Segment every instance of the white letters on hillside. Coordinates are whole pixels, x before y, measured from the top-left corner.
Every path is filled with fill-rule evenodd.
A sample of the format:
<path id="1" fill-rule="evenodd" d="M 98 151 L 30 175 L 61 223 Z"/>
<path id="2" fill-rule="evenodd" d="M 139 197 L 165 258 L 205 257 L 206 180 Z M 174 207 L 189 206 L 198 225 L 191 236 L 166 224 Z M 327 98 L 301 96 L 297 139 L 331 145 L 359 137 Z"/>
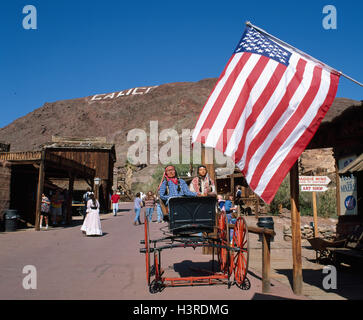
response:
<path id="1" fill-rule="evenodd" d="M 157 87 L 158 86 L 154 86 L 150 87 L 141 87 L 133 88 L 125 90 L 119 92 L 115 92 L 107 94 L 97 94 L 93 96 L 90 100 L 90 101 L 109 100 L 120 97 L 124 96 L 135 95 L 141 95 L 146 94 L 152 89 Z"/>

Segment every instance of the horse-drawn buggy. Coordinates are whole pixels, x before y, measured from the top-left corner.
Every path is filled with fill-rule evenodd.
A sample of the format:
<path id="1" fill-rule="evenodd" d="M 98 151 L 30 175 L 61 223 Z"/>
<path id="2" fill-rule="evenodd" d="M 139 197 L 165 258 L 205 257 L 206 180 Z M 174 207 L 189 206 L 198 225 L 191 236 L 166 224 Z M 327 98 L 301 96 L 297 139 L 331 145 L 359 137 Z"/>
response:
<path id="1" fill-rule="evenodd" d="M 172 286 L 227 284 L 229 289 L 233 284 L 246 291 L 251 286 L 247 277 L 248 263 L 248 231 L 246 222 L 243 217 L 238 217 L 233 225 L 229 225 L 225 212 L 218 212 L 216 204 L 216 197 L 208 197 L 178 197 L 170 198 L 168 204 L 168 225 L 159 229 L 164 233 L 160 239 L 152 239 L 149 230 L 149 221 L 145 219 L 144 231 L 145 239 L 139 242 L 145 246 L 139 250 L 145 254 L 146 270 L 146 277 L 150 293 L 156 293 L 162 291 L 165 287 Z M 212 254 L 212 267 L 207 276 L 171 277 L 167 277 L 161 265 L 161 254 L 163 250 L 178 248 L 189 248 L 206 247 L 211 248 Z M 217 257 L 217 269 L 214 265 L 215 253 Z"/>

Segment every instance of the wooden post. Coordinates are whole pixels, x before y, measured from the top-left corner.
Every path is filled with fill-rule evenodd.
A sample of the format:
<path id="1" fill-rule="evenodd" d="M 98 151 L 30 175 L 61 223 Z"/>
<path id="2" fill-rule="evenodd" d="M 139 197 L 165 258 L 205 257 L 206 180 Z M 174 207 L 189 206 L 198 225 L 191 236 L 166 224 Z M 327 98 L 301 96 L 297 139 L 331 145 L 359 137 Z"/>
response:
<path id="1" fill-rule="evenodd" d="M 69 224 L 71 223 L 72 219 L 72 205 L 73 193 L 74 179 L 74 175 L 75 174 L 71 173 L 69 179 L 68 194 L 66 208 L 67 208 L 66 215 L 66 223 Z"/>
<path id="2" fill-rule="evenodd" d="M 317 210 L 316 193 L 314 190 L 312 193 L 313 211 L 314 229 L 314 237 L 318 237 L 318 227 Z"/>
<path id="3" fill-rule="evenodd" d="M 234 187 L 235 189 L 234 173 L 232 173 L 231 176 L 231 184 L 230 188 L 231 186 L 230 192 L 231 192 L 233 196 L 233 200 L 235 201 L 235 192 Z"/>
<path id="4" fill-rule="evenodd" d="M 336 198 L 337 216 L 339 217 L 341 215 L 340 194 L 340 177 L 338 171 L 339 173 L 338 162 L 336 158 L 335 159 L 335 164 L 336 182 Z"/>
<path id="5" fill-rule="evenodd" d="M 301 233 L 300 224 L 299 201 L 299 193 L 298 160 L 290 170 L 290 184 L 291 206 L 291 212 L 292 234 L 293 274 L 293 290 L 296 295 L 302 295 L 302 269 L 301 246 Z"/>
<path id="6" fill-rule="evenodd" d="M 256 200 L 255 207 L 255 218 L 258 219 L 259 215 L 259 198 L 257 194 L 255 194 L 255 202 Z"/>
<path id="7" fill-rule="evenodd" d="M 40 163 L 38 178 L 37 194 L 36 207 L 35 229 L 35 230 L 40 232 L 40 216 L 41 206 L 42 196 L 44 184 L 44 180 L 45 160 L 45 151 L 42 151 Z"/>
<path id="8" fill-rule="evenodd" d="M 262 292 L 267 294 L 270 290 L 270 240 L 270 236 L 264 233 L 262 235 Z"/>
<path id="9" fill-rule="evenodd" d="M 202 152 L 201 157 L 202 165 L 206 166 L 207 171 L 211 180 L 213 180 L 216 186 L 215 174 L 214 165 L 214 153 L 212 148 L 207 148 L 203 146 L 202 147 Z M 213 248 L 209 247 L 203 247 L 202 252 L 204 254 L 213 254 Z M 209 235 L 213 236 L 211 237 L 216 237 L 216 231 Z M 216 214 L 215 220 L 217 224 L 217 212 Z"/>

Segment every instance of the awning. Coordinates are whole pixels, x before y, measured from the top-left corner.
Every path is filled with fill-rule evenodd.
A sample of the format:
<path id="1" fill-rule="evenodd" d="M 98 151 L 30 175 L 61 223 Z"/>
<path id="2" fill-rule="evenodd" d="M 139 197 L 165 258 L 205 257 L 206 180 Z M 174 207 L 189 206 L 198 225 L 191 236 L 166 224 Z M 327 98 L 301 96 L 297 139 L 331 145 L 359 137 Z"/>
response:
<path id="1" fill-rule="evenodd" d="M 346 167 L 340 170 L 339 169 L 339 174 L 353 173 L 363 171 L 363 152 L 360 156 L 353 161 Z"/>

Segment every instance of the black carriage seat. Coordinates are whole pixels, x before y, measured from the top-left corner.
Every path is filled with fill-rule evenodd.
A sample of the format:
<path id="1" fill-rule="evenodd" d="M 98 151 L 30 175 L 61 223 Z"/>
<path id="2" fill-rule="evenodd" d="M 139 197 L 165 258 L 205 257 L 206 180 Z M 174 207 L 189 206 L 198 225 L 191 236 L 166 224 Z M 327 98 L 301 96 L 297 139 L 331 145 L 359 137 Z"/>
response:
<path id="1" fill-rule="evenodd" d="M 216 212 L 216 197 L 177 197 L 169 199 L 169 229 L 174 235 L 181 234 L 190 234 L 202 232 L 210 233 L 214 231 Z"/>

